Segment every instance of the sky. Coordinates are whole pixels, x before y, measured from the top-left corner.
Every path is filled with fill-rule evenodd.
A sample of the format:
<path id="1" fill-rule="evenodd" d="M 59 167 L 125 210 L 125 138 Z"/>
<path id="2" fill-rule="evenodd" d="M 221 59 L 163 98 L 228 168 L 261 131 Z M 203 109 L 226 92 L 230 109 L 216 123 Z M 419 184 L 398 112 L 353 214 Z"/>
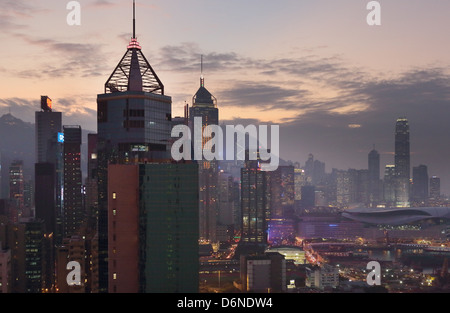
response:
<path id="1" fill-rule="evenodd" d="M 190 104 L 199 86 L 201 54 L 206 88 L 217 98 L 221 123 L 280 125 L 280 157 L 304 165 L 309 153 L 326 164 L 327 173 L 332 169 L 367 168 L 367 155 L 374 146 L 381 155 L 381 167 L 394 162 L 394 133 L 396 118 L 408 117 L 411 134 L 411 168 L 423 164 L 428 166 L 429 175 L 441 176 L 443 193 L 450 194 L 450 79 L 449 1 L 433 0 L 411 0 L 381 1 L 381 26 L 369 26 L 366 21 L 368 0 L 152 0 L 137 0 L 136 33 L 144 54 L 164 84 L 166 95 L 171 96 L 173 116 L 182 115 L 184 103 Z M 39 109 L 40 95 L 47 95 L 54 100 L 54 110 L 63 112 L 63 124 L 81 125 L 84 129 L 96 131 L 96 96 L 104 92 L 104 84 L 126 51 L 126 47 L 132 35 L 132 0 L 79 0 L 82 24 L 70 26 L 67 22 L 67 0 L 0 0 L 0 115 L 10 112 L 25 121 L 34 122 L 34 112 Z"/>

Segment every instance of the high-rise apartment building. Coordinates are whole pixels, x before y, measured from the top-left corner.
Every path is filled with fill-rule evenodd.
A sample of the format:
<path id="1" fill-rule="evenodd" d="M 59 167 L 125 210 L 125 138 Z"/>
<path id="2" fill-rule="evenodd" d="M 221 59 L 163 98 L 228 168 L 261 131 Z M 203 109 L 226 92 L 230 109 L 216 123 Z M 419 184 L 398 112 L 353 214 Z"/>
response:
<path id="1" fill-rule="evenodd" d="M 130 165 L 110 164 L 108 172 L 108 212 L 109 272 L 109 293 L 134 293 L 138 292 L 151 293 L 194 293 L 198 291 L 198 165 L 194 163 L 128 164 Z"/>

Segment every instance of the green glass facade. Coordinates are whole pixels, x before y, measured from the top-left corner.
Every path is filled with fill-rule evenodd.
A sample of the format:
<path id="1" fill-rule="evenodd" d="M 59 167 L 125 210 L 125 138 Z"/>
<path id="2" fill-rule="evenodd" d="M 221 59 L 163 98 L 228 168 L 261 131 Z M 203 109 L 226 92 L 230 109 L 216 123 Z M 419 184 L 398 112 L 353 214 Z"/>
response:
<path id="1" fill-rule="evenodd" d="M 140 265 L 141 280 L 140 284 L 141 292 L 152 293 L 198 293 L 198 272 L 199 268 L 198 245 L 198 165 L 194 163 L 182 164 L 169 164 L 141 164 L 139 168 L 140 186 Z"/>

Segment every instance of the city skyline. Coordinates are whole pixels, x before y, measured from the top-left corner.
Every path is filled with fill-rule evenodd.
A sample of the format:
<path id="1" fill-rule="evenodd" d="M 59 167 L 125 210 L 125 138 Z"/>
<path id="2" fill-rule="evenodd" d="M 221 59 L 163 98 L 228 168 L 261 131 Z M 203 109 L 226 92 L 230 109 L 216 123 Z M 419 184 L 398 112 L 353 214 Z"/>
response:
<path id="1" fill-rule="evenodd" d="M 68 1 L 63 8 L 53 0 L 31 3 L 7 0 L 0 16 L 1 37 L 12 36 L 8 45 L 18 51 L 0 64 L 0 72 L 8 73 L 0 103 L 1 153 L 0 252 L 0 293 L 239 293 L 448 292 L 450 288 L 450 202 L 447 146 L 450 61 L 440 40 L 431 40 L 427 32 L 444 31 L 438 17 L 450 6 L 436 2 L 427 12 L 419 1 L 409 1 L 409 14 L 396 18 L 391 14 L 404 12 L 406 1 L 388 5 L 383 1 L 370 1 L 366 7 L 347 0 L 337 3 L 287 0 L 282 4 L 252 0 L 242 3 L 199 0 L 146 3 L 134 0 L 98 0 Z M 248 133 L 248 144 L 238 129 L 226 133 L 226 159 L 220 158 L 222 134 L 216 125 L 243 129 Z M 211 301 L 193 302 L 186 297 L 177 301 L 177 307 L 210 307 Z M 266 148 L 267 132 L 265 124 L 271 124 L 271 145 Z M 268 169 L 267 148 L 271 159 L 276 155 L 276 167 Z M 33 157 L 34 174 L 29 173 L 29 157 Z M 7 141 L 23 143 L 18 149 Z M 178 16 L 188 17 L 186 27 Z"/>
<path id="2" fill-rule="evenodd" d="M 309 153 L 325 163 L 328 173 L 333 168 L 367 168 L 366 156 L 374 144 L 381 157 L 381 170 L 387 164 L 394 164 L 394 125 L 397 118 L 407 116 L 411 130 L 411 168 L 423 164 L 428 165 L 429 175 L 441 176 L 443 193 L 448 193 L 450 184 L 446 174 L 450 169 L 447 159 L 450 153 L 443 143 L 442 134 L 450 133 L 444 119 L 447 113 L 449 63 L 447 44 L 442 41 L 449 22 L 444 16 L 450 4 L 434 1 L 428 5 L 418 1 L 382 2 L 382 26 L 369 27 L 366 22 L 366 3 L 355 4 L 350 1 L 335 3 L 324 1 L 286 1 L 282 5 L 265 2 L 239 4 L 233 3 L 193 1 L 188 2 L 170 1 L 162 3 L 137 3 L 137 37 L 145 54 L 164 82 L 167 92 L 173 99 L 173 116 L 182 116 L 185 102 L 190 103 L 197 88 L 200 71 L 200 56 L 204 54 L 204 75 L 207 84 L 220 103 L 221 123 L 280 123 L 280 158 L 304 163 Z M 54 100 L 55 110 L 64 113 L 64 124 L 80 125 L 87 130 L 96 131 L 96 115 L 95 100 L 112 68 L 119 61 L 117 53 L 125 48 L 132 35 L 130 1 L 81 1 L 81 26 L 68 26 L 66 3 L 54 1 L 39 1 L 32 4 L 22 1 L 6 1 L 2 15 L 2 39 L 18 49 L 5 49 L 0 56 L 11 61 L 2 64 L 4 90 L 0 99 L 0 108 L 26 121 L 32 121 L 40 95 L 47 94 Z"/>

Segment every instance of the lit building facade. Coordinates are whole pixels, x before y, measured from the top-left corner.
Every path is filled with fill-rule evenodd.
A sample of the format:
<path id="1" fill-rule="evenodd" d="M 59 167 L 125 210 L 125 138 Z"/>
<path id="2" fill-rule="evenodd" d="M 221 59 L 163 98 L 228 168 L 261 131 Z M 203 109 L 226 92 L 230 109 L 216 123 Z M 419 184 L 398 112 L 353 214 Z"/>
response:
<path id="1" fill-rule="evenodd" d="M 24 210 L 24 182 L 23 165 L 23 161 L 19 160 L 16 160 L 11 163 L 9 170 L 9 197 L 11 200 L 11 206 L 12 206 L 10 218 L 12 222 L 17 222 L 23 216 Z"/>
<path id="2" fill-rule="evenodd" d="M 321 267 L 311 267 L 306 268 L 306 277 L 305 284 L 307 287 L 322 290 L 335 288 L 339 286 L 339 272 L 337 268 L 327 264 L 325 264 Z"/>

